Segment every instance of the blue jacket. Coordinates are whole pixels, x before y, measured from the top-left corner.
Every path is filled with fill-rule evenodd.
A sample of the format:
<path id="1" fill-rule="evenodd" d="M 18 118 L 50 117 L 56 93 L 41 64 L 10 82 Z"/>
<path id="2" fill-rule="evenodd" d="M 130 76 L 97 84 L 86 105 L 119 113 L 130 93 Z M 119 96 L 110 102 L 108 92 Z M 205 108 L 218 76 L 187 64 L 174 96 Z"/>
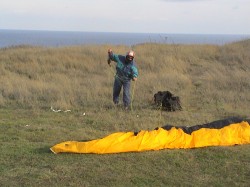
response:
<path id="1" fill-rule="evenodd" d="M 111 53 L 109 56 L 109 57 L 112 61 L 116 62 L 116 76 L 120 79 L 124 81 L 128 81 L 135 77 L 138 77 L 138 70 L 136 66 L 136 64 L 134 60 L 131 62 L 130 63 L 126 62 L 126 57 L 122 55 L 119 55 Z"/>

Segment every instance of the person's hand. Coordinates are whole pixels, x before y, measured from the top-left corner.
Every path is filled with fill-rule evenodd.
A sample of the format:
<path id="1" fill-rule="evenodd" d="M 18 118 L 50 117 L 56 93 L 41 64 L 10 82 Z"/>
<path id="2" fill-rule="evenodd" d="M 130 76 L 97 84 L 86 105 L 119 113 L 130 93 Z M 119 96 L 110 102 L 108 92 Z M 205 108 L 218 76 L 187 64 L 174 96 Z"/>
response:
<path id="1" fill-rule="evenodd" d="M 107 61 L 109 66 L 111 66 L 111 59 L 109 57 Z"/>
<path id="2" fill-rule="evenodd" d="M 137 81 L 137 77 L 133 77 L 132 79 L 133 81 Z"/>
<path id="3" fill-rule="evenodd" d="M 107 63 L 108 61 L 109 66 L 111 66 L 110 63 L 111 65 L 111 61 L 110 57 L 112 53 L 112 49 L 110 47 L 108 50 L 108 58 Z"/>

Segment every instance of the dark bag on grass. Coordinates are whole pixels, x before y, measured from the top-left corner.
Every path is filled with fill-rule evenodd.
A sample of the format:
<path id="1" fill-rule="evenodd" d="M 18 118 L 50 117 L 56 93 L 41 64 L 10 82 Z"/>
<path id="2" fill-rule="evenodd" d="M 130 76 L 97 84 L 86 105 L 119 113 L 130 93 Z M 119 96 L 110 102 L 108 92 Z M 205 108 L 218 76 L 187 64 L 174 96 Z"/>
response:
<path id="1" fill-rule="evenodd" d="M 161 107 L 162 110 L 171 111 L 181 110 L 182 108 L 180 102 L 180 98 L 178 96 L 174 96 L 171 92 L 167 91 L 159 91 L 155 94 L 154 95 L 154 101 L 157 106 Z"/>

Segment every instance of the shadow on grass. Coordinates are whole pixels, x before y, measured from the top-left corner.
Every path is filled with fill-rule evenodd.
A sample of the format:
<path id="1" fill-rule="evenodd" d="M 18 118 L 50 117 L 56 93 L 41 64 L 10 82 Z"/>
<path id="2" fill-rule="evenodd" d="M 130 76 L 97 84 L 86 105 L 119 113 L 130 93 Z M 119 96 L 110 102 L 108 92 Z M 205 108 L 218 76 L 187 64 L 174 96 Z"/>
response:
<path id="1" fill-rule="evenodd" d="M 47 146 L 45 147 L 39 148 L 35 150 L 35 153 L 42 154 L 50 154 L 53 152 L 49 149 L 51 148 Z"/>

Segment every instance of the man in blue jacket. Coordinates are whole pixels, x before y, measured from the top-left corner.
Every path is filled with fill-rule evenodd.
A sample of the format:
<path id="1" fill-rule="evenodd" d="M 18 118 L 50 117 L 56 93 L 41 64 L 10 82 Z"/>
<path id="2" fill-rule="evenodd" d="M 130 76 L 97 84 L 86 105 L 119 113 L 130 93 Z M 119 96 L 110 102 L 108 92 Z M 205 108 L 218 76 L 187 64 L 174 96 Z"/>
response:
<path id="1" fill-rule="evenodd" d="M 116 62 L 116 72 L 113 89 L 113 101 L 116 106 L 119 102 L 119 96 L 122 88 L 123 86 L 123 103 L 126 110 L 129 106 L 131 101 L 130 98 L 130 90 L 131 80 L 136 81 L 138 77 L 138 70 L 135 63 L 134 59 L 135 55 L 134 51 L 130 50 L 132 51 L 127 52 L 125 56 L 123 55 L 114 54 L 110 48 L 108 51 L 108 58 L 109 56 L 108 62 L 109 66 L 111 62 L 112 61 Z"/>

